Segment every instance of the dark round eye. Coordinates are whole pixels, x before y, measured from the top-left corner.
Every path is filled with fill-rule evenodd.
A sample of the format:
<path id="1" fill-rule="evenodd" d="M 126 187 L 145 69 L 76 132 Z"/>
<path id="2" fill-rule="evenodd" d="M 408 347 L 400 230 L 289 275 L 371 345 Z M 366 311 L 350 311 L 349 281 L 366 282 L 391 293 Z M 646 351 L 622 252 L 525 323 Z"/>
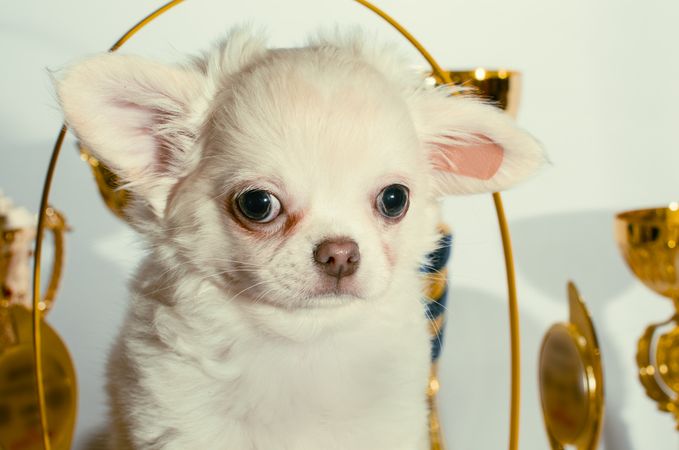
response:
<path id="1" fill-rule="evenodd" d="M 272 194 L 264 190 L 251 190 L 242 193 L 237 198 L 236 202 L 240 211 L 246 218 L 255 222 L 264 223 L 272 221 L 279 215 L 281 208 L 280 201 Z"/>
<path id="2" fill-rule="evenodd" d="M 393 184 L 383 189 L 376 199 L 377 210 L 385 217 L 391 219 L 399 218 L 404 215 L 407 210 L 409 203 L 409 191 L 405 186 L 398 184 Z"/>

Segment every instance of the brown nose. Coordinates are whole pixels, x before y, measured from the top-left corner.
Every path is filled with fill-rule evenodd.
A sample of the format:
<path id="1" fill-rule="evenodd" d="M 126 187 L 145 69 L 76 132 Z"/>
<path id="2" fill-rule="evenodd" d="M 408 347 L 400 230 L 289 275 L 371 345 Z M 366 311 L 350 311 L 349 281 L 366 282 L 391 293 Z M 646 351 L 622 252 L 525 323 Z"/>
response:
<path id="1" fill-rule="evenodd" d="M 321 269 L 327 274 L 334 277 L 339 278 L 353 274 L 357 269 L 360 259 L 360 254 L 358 246 L 353 240 L 347 239 L 332 239 L 321 242 L 314 251 L 314 259 Z"/>

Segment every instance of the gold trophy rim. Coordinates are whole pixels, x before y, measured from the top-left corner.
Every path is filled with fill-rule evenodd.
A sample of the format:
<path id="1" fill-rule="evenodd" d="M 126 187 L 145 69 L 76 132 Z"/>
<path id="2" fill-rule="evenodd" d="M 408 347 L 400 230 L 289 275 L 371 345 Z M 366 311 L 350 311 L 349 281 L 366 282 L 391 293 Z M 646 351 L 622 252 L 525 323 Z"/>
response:
<path id="1" fill-rule="evenodd" d="M 493 79 L 508 79 L 523 75 L 522 71 L 516 69 L 497 67 L 477 66 L 479 67 L 466 67 L 450 69 L 450 68 L 444 69 L 450 74 L 474 74 L 476 80 Z M 484 76 L 476 76 L 482 74 Z"/>
<path id="2" fill-rule="evenodd" d="M 445 69 L 454 85 L 472 89 L 462 91 L 462 93 L 469 93 L 488 100 L 513 118 L 517 117 L 522 92 L 523 76 L 522 71 L 500 67 L 495 68 L 477 67 L 475 68 Z M 434 75 L 430 75 L 438 83 L 444 82 Z"/>
<path id="3" fill-rule="evenodd" d="M 622 211 L 615 214 L 615 220 L 629 224 L 658 224 L 667 225 L 667 212 L 676 213 L 679 219 L 679 202 L 671 202 L 666 205 L 647 208 L 633 209 Z M 679 220 L 677 220 L 676 225 L 679 226 Z"/>
<path id="4" fill-rule="evenodd" d="M 626 210 L 615 214 L 614 225 L 614 235 L 619 250 L 626 264 L 636 279 L 640 281 L 648 288 L 657 294 L 674 302 L 677 312 L 679 312 L 679 276 L 672 282 L 662 279 L 658 281 L 657 277 L 653 277 L 655 271 L 648 269 L 661 265 L 660 255 L 679 250 L 679 202 L 671 202 L 663 206 Z M 647 227 L 654 227 L 666 232 L 658 237 L 658 241 L 662 244 L 650 250 L 649 257 L 642 261 L 636 260 L 632 254 L 635 244 L 630 242 L 629 233 L 636 227 L 640 229 Z M 679 260 L 675 260 L 672 264 L 675 270 L 679 270 Z M 676 233 L 676 237 L 667 237 L 668 232 Z M 654 263 L 652 254 L 656 254 Z M 666 260 L 664 264 L 671 264 Z"/>

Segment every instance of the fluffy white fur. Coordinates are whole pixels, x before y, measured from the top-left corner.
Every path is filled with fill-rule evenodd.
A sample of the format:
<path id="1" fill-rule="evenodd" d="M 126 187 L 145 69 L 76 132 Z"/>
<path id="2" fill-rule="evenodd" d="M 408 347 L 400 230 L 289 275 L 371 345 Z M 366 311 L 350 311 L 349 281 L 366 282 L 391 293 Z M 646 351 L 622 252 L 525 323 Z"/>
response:
<path id="1" fill-rule="evenodd" d="M 135 198 L 128 217 L 149 243 L 149 253 L 132 283 L 130 309 L 110 359 L 111 449 L 390 449 L 428 449 L 426 390 L 429 369 L 430 339 L 421 301 L 420 266 L 436 243 L 437 199 L 442 195 L 504 189 L 534 171 L 544 161 L 539 145 L 501 112 L 466 96 L 450 96 L 451 88 L 428 88 L 394 51 L 351 36 L 318 37 L 301 49 L 267 49 L 261 38 L 241 29 L 187 66 L 169 66 L 122 54 L 98 55 L 72 67 L 58 83 L 58 94 L 69 126 L 96 155 L 120 175 Z M 313 250 L 323 239 L 349 237 L 359 244 L 361 259 L 357 273 L 342 279 L 352 294 L 317 291 L 323 276 L 314 265 Z M 265 227 L 239 222 L 233 211 L 234 197 L 248 187 L 268 190 L 279 198 L 284 210 L 279 218 Z M 392 223 L 381 218 L 374 205 L 382 188 L 395 182 L 409 187 L 410 207 L 403 220 Z M 486 162 L 492 172 L 475 178 L 466 167 Z"/>

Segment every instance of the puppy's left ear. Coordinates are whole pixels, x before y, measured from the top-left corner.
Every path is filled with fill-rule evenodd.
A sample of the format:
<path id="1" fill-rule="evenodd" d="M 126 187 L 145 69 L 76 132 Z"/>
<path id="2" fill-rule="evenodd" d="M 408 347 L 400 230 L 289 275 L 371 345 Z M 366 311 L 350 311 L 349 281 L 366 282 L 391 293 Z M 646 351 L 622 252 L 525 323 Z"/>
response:
<path id="1" fill-rule="evenodd" d="M 438 89 L 423 92 L 411 99 L 414 119 L 422 143 L 433 168 L 436 186 L 441 195 L 502 191 L 521 181 L 535 172 L 547 160 L 542 147 L 531 135 L 517 127 L 512 118 L 499 109 L 471 97 L 461 95 L 451 96 L 445 91 Z"/>

